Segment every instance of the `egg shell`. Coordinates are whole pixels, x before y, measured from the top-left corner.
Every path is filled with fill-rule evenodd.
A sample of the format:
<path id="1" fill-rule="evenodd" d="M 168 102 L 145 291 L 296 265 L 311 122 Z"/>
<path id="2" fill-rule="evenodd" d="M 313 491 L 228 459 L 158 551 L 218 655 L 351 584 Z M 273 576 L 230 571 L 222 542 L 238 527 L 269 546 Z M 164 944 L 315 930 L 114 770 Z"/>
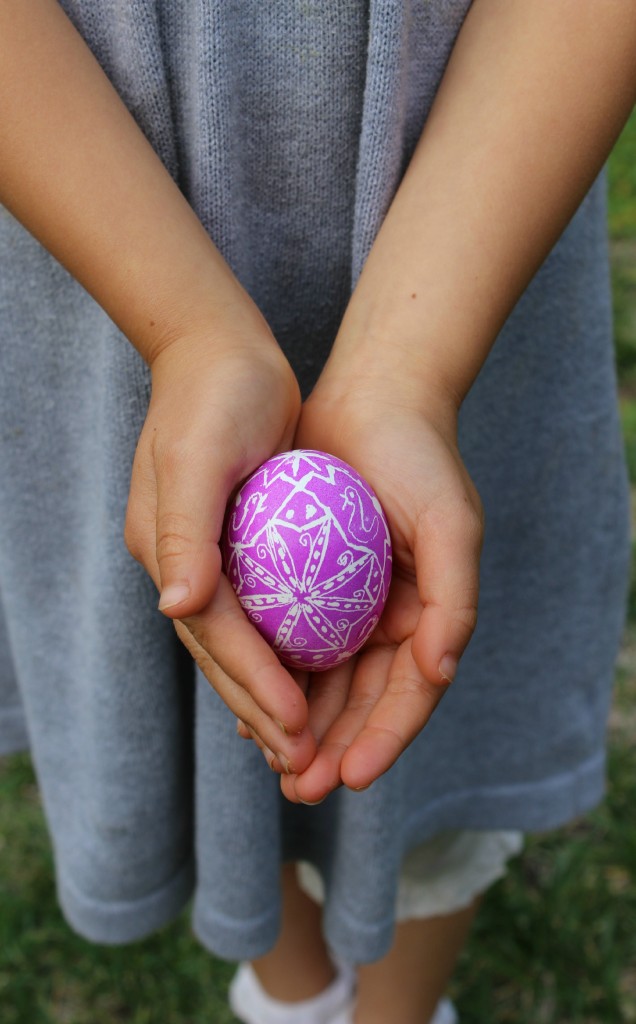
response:
<path id="1" fill-rule="evenodd" d="M 338 665 L 357 652 L 375 629 L 387 599 L 392 569 L 391 543 L 387 522 L 379 501 L 369 484 L 348 464 L 328 454 L 310 450 L 294 450 L 269 459 L 242 485 L 227 515 L 223 545 L 224 568 L 248 617 L 287 666 L 319 672 Z"/>

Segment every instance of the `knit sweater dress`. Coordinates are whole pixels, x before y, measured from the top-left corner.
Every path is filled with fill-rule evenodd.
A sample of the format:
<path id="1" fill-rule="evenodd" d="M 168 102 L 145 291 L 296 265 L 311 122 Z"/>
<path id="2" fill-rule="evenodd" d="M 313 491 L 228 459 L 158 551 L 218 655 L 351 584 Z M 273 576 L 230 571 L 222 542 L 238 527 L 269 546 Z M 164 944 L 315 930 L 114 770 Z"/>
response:
<path id="1" fill-rule="evenodd" d="M 290 806 L 255 745 L 237 739 L 233 717 L 191 663 L 157 606 L 155 587 L 123 547 L 123 526 L 132 458 L 150 393 L 147 369 L 135 351 L 83 290 L 5 211 L 0 222 L 0 752 L 31 748 L 54 847 L 60 903 L 72 927 L 95 942 L 124 942 L 147 934 L 179 912 L 192 896 L 195 931 L 207 947 L 230 960 L 261 955 L 275 942 L 279 921 L 278 876 L 282 859 L 301 859 L 316 865 L 325 883 L 325 932 L 332 947 L 348 960 L 369 961 L 386 952 L 391 940 L 397 878 L 404 853 L 445 828 L 546 830 L 592 807 L 604 793 L 605 731 L 615 657 L 622 627 L 628 556 L 627 486 L 616 405 L 605 228 L 604 182 L 599 179 L 505 325 L 460 414 L 460 449 L 484 502 L 487 521 L 479 625 L 452 687 L 430 723 L 394 767 L 365 792 L 337 791 L 318 807 Z M 329 350 L 346 302 L 427 116 L 470 0 L 279 0 L 64 0 L 68 12 L 233 269 L 263 312 L 308 392 Z"/>

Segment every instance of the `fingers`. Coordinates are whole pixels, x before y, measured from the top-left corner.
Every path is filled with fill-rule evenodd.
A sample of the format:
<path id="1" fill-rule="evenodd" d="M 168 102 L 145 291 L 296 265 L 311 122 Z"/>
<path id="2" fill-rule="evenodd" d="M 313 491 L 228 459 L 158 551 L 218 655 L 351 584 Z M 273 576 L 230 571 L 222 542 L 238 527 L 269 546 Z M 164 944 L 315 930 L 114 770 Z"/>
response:
<path id="1" fill-rule="evenodd" d="M 247 618 L 227 578 L 222 575 L 216 592 L 208 607 L 201 614 L 180 620 L 203 652 L 213 652 L 213 660 L 234 683 L 251 698 L 252 702 L 287 734 L 296 734 L 307 725 L 307 704 L 302 690 L 282 664 L 272 649 Z M 233 702 L 231 707 L 235 714 L 249 725 L 255 726 Z"/>
<path id="2" fill-rule="evenodd" d="M 343 783 L 356 790 L 368 786 L 392 765 L 429 720 L 455 675 L 458 663 L 476 626 L 479 579 L 479 561 L 483 537 L 483 519 L 480 502 L 469 482 L 464 491 L 457 489 L 455 497 L 428 508 L 417 520 L 414 550 L 419 608 L 415 603 L 413 590 L 397 579 L 388 604 L 383 629 L 398 642 L 392 652 L 386 647 L 373 659 L 362 659 L 353 690 L 366 691 L 373 706 L 364 723 L 358 718 L 358 734 L 342 737 L 349 746 L 341 761 L 340 772 Z"/>
<path id="3" fill-rule="evenodd" d="M 428 509 L 418 518 L 415 548 L 415 556 L 418 591 L 423 609 L 413 637 L 412 654 L 421 675 L 432 684 L 445 684 L 453 680 L 460 659 L 476 627 L 479 583 L 479 562 L 483 538 L 483 518 L 480 502 L 472 489 L 447 502 Z"/>
<path id="4" fill-rule="evenodd" d="M 298 793 L 296 789 L 296 778 L 281 778 L 281 787 L 284 795 L 293 802 L 315 803 L 320 801 L 330 792 L 341 784 L 340 775 L 340 762 L 346 748 L 338 743 L 337 738 L 331 741 L 327 738 L 327 734 L 346 706 L 356 658 L 348 662 L 328 672 L 310 674 L 307 697 L 309 712 L 308 725 L 318 745 L 320 760 L 317 771 Z"/>
<path id="5" fill-rule="evenodd" d="M 171 617 L 183 617 L 199 611 L 209 603 L 217 587 L 221 569 L 221 557 L 219 547 L 225 504 L 232 484 L 230 470 L 218 457 L 212 458 L 210 452 L 194 445 L 190 440 L 186 446 L 174 442 L 163 450 L 156 446 L 150 461 L 142 449 L 135 460 L 126 525 L 126 540 L 130 550 L 148 569 L 150 564 L 156 562 L 159 578 L 155 580 L 161 592 L 159 609 Z M 143 480 L 144 467 L 154 467 L 154 479 Z"/>
<path id="6" fill-rule="evenodd" d="M 384 656 L 390 658 L 390 665 L 384 664 L 378 659 L 375 664 L 366 666 L 369 673 L 375 672 L 377 677 L 365 680 L 365 687 L 373 694 L 383 687 L 381 676 L 388 671 L 388 682 L 359 732 L 351 741 L 341 763 L 341 777 L 344 784 L 356 790 L 365 788 L 391 767 L 428 721 L 444 694 L 447 686 L 432 683 L 422 675 L 412 654 L 410 641 L 406 639 L 392 656 L 387 652 Z"/>
<path id="7" fill-rule="evenodd" d="M 364 729 L 367 721 L 383 692 L 394 652 L 390 647 L 378 646 L 369 648 L 356 658 L 353 674 L 336 715 L 321 739 L 317 754 L 308 769 L 294 781 L 294 797 L 302 802 L 310 804 L 319 802 L 345 781 L 342 777 L 341 770 L 343 760 L 351 745 Z M 282 788 L 288 796 L 289 784 Z"/>
<path id="8" fill-rule="evenodd" d="M 220 555 L 213 594 L 200 613 L 182 617 L 176 631 L 200 665 L 205 675 L 217 690 L 218 670 L 239 685 L 239 689 L 231 689 L 226 685 L 221 696 L 238 717 L 245 718 L 241 712 L 243 692 L 251 698 L 251 703 L 290 734 L 298 733 L 306 726 L 307 706 L 302 692 L 265 641 L 247 619 L 226 577 L 220 574 Z M 145 462 L 141 458 L 134 469 L 137 474 L 136 487 L 130 489 L 135 498 L 130 501 L 127 542 L 132 552 L 144 566 L 158 587 L 161 582 L 161 571 L 152 532 L 143 526 L 154 520 L 152 482 L 144 477 Z M 188 605 L 183 604 L 171 610 L 173 616 Z M 216 564 L 211 556 L 209 566 L 213 572 Z M 261 733 L 261 728 L 255 724 L 256 731 Z"/>
<path id="9" fill-rule="evenodd" d="M 368 772 L 361 774 L 361 782 L 353 772 L 345 778 L 342 771 L 345 760 L 349 757 L 351 747 L 364 733 L 368 722 L 384 692 L 392 661 L 394 650 L 389 646 L 379 645 L 367 649 L 357 656 L 350 684 L 347 688 L 342 707 L 322 739 L 315 757 L 305 772 L 294 780 L 293 797 L 305 804 L 319 803 L 342 783 L 355 789 L 367 787 L 386 768 L 384 767 L 371 777 Z M 289 797 L 289 782 L 284 780 L 283 792 Z M 374 733 L 371 739 L 375 742 L 378 734 Z M 386 759 L 382 759 L 382 764 L 388 766 Z"/>
<path id="10" fill-rule="evenodd" d="M 369 649 L 359 660 L 345 706 L 320 742 L 317 754 L 304 773 L 293 780 L 283 780 L 283 792 L 291 798 L 307 803 L 318 803 L 341 783 L 354 790 L 364 790 L 391 767 L 427 722 L 442 698 L 446 687 L 427 681 L 420 672 L 410 650 L 410 640 L 406 639 L 397 649 L 381 646 Z"/>
<path id="11" fill-rule="evenodd" d="M 183 621 L 197 643 L 228 676 L 243 686 L 263 712 L 282 722 L 291 734 L 303 729 L 307 715 L 306 701 L 273 652 L 248 620 L 221 569 L 220 539 L 228 495 L 241 476 L 252 468 L 240 444 L 222 437 L 228 430 L 226 413 L 222 431 L 215 411 L 195 438 L 186 431 L 187 444 L 174 439 L 174 432 L 168 432 L 171 441 L 158 442 L 150 413 L 135 456 L 124 536 L 130 552 L 143 566 L 161 591 L 160 608 L 172 619 Z"/>
<path id="12" fill-rule="evenodd" d="M 271 771 L 279 774 L 285 771 L 280 759 L 271 749 L 264 745 L 258 734 L 251 730 L 248 726 L 244 726 L 248 738 L 251 738 L 263 755 L 266 762 Z"/>
<path id="13" fill-rule="evenodd" d="M 314 803 L 341 782 L 354 790 L 366 788 L 392 765 L 422 729 L 441 700 L 474 629 L 477 615 L 478 571 L 482 537 L 482 524 L 479 503 L 467 500 L 453 506 L 447 502 L 440 511 L 419 517 L 414 552 L 418 586 L 399 576 L 395 577 L 385 612 L 371 644 L 358 659 L 345 707 L 322 738 L 317 756 L 302 776 L 294 781 L 294 795 L 304 802 Z"/>
<path id="14" fill-rule="evenodd" d="M 248 735 L 255 740 L 262 751 L 274 756 L 267 761 L 274 770 L 282 770 L 286 772 L 303 771 L 311 762 L 315 754 L 316 743 L 309 729 L 305 727 L 293 733 L 262 709 L 244 686 L 229 675 L 221 667 L 198 642 L 183 622 L 176 621 L 175 626 L 177 633 L 214 689 L 225 703 L 239 718 L 247 730 Z M 300 700 L 304 703 L 302 693 L 298 690 Z M 288 683 L 298 689 L 290 678 Z M 277 763 L 271 764 L 275 758 Z"/>

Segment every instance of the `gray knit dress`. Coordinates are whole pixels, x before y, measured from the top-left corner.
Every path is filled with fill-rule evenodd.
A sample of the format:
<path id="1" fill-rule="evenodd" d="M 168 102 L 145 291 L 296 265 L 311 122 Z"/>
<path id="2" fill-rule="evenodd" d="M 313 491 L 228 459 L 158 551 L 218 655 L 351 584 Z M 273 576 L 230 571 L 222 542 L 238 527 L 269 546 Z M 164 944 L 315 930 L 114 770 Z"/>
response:
<path id="1" fill-rule="evenodd" d="M 487 509 L 480 621 L 455 683 L 431 722 L 392 770 L 362 794 L 339 790 L 317 808 L 290 806 L 255 746 L 236 739 L 234 717 L 193 669 L 167 620 L 157 612 L 155 587 L 125 550 L 122 537 L 131 462 L 148 400 L 148 375 L 140 358 L 91 299 L 6 212 L 0 220 L 0 752 L 31 748 L 54 846 L 60 903 L 72 927 L 94 941 L 119 943 L 145 935 L 179 912 L 192 896 L 195 931 L 207 947 L 230 960 L 260 955 L 274 943 L 279 921 L 278 872 L 282 858 L 303 858 L 318 867 L 326 884 L 325 927 L 330 945 L 345 958 L 369 962 L 390 945 L 398 870 L 405 851 L 445 828 L 545 830 L 592 808 L 603 794 L 605 725 L 623 614 L 628 556 L 627 488 L 616 406 L 605 229 L 604 183 L 599 180 L 508 321 L 461 412 L 461 449 Z M 65 7 L 241 281 L 262 309 L 307 392 L 325 359 L 352 288 L 429 109 L 470 0 L 65 0 Z"/>

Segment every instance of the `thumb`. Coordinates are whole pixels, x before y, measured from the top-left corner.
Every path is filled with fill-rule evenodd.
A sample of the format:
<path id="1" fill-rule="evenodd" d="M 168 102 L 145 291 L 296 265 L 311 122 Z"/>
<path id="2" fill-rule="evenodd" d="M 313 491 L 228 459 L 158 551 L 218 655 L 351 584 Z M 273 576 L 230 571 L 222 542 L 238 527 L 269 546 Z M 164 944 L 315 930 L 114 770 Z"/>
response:
<path id="1" fill-rule="evenodd" d="M 476 493 L 469 497 L 465 492 L 461 497 L 427 511 L 419 520 L 415 554 L 418 589 L 423 608 L 412 642 L 412 652 L 417 666 L 427 680 L 442 685 L 453 680 L 460 659 L 476 627 L 479 584 L 479 562 L 483 538 L 483 512 Z"/>
<path id="2" fill-rule="evenodd" d="M 201 612 L 214 597 L 221 571 L 221 555 L 219 545 L 226 502 L 231 486 L 227 467 L 212 464 L 209 453 L 173 447 L 156 457 L 157 506 L 156 511 L 156 558 L 160 591 L 159 609 L 170 617 L 182 618 Z"/>

